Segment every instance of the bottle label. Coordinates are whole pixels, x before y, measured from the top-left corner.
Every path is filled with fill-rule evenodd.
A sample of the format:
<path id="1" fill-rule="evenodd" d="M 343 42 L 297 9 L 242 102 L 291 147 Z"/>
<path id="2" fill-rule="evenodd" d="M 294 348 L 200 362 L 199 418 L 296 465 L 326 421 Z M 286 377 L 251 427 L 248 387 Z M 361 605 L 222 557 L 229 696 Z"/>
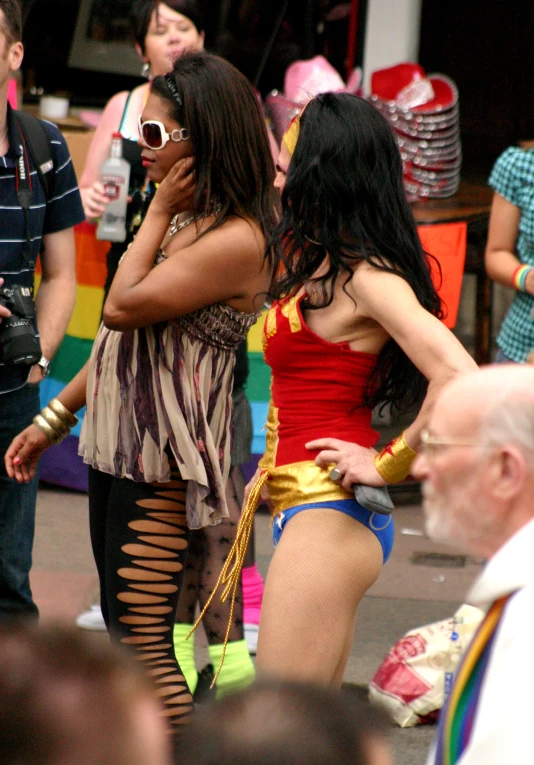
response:
<path id="1" fill-rule="evenodd" d="M 120 191 L 120 187 L 115 184 L 111 183 L 106 183 L 104 186 L 104 192 L 107 197 L 111 200 L 118 199 Z"/>
<path id="2" fill-rule="evenodd" d="M 124 176 L 116 175 L 107 175 L 103 178 L 104 192 L 107 195 L 111 201 L 119 198 L 120 192 L 120 188 L 125 185 L 126 180 Z"/>
<path id="3" fill-rule="evenodd" d="M 112 213 L 107 210 L 102 217 L 102 220 L 105 225 L 113 225 L 117 223 L 123 224 L 125 220 L 125 216 L 119 216 Z"/>

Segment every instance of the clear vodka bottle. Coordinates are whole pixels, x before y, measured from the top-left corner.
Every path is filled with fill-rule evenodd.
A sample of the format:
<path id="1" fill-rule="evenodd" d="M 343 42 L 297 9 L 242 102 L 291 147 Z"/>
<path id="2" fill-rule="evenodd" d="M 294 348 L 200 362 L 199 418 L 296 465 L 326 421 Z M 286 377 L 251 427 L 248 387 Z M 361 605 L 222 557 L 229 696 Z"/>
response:
<path id="1" fill-rule="evenodd" d="M 130 171 L 130 164 L 122 157 L 122 137 L 120 133 L 113 133 L 110 156 L 103 164 L 101 171 L 101 180 L 106 194 L 110 200 L 99 222 L 96 235 L 97 239 L 120 243 L 126 239 L 126 212 L 127 208 Z"/>

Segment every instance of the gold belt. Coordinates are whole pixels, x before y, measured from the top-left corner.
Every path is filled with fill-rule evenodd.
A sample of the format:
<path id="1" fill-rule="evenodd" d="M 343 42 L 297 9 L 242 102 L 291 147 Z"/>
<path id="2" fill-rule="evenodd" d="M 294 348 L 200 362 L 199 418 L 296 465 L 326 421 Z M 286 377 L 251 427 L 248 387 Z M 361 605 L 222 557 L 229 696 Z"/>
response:
<path id="1" fill-rule="evenodd" d="M 268 469 L 268 488 L 273 507 L 271 514 L 273 518 L 281 512 L 297 505 L 336 500 L 354 499 L 354 495 L 330 479 L 331 466 L 324 468 L 317 466 L 314 461 L 305 461 Z"/>

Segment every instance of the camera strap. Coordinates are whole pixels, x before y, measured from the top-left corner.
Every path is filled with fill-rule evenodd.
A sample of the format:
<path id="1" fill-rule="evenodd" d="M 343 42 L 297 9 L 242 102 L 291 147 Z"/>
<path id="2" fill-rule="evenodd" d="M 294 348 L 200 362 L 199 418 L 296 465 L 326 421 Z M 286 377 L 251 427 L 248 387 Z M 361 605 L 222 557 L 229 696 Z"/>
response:
<path id="1" fill-rule="evenodd" d="M 21 152 L 17 159 L 16 170 L 16 194 L 18 202 L 23 211 L 25 224 L 25 243 L 23 249 L 23 256 L 33 274 L 35 267 L 35 261 L 32 255 L 32 246 L 29 222 L 29 213 L 33 197 L 33 192 L 31 174 L 31 169 L 25 137 L 19 128 Z"/>

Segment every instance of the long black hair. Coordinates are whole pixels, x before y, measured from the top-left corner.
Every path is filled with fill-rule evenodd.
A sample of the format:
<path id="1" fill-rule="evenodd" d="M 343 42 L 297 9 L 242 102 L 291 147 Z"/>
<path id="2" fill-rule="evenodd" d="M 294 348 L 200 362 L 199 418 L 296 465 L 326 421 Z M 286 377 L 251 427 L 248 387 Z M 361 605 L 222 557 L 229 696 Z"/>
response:
<path id="1" fill-rule="evenodd" d="M 402 179 L 402 163 L 396 142 L 387 120 L 367 101 L 354 95 L 326 93 L 315 98 L 305 108 L 301 116 L 299 138 L 289 167 L 282 199 L 282 214 L 275 236 L 282 246 L 269 252 L 268 257 L 276 272 L 284 271 L 277 287 L 277 294 L 290 294 L 307 281 L 314 280 L 320 299 L 305 303 L 305 308 L 316 309 L 329 305 L 333 301 L 335 281 L 341 276 L 346 284 L 359 263 L 365 261 L 375 268 L 399 275 L 409 283 L 422 306 L 436 316 L 441 316 L 441 303 L 431 280 L 428 257 L 422 249 L 413 215 L 406 200 Z M 408 410 L 420 404 L 427 387 L 427 381 L 397 344 L 390 338 L 380 354 L 366 393 L 366 403 L 371 406 L 390 404 L 397 409 Z M 313 276 L 325 260 L 326 253 L 329 257 L 329 270 L 319 278 Z"/>
<path id="2" fill-rule="evenodd" d="M 192 143 L 195 160 L 196 189 L 191 211 L 196 215 L 211 213 L 216 205 L 221 206 L 209 231 L 219 226 L 230 216 L 250 217 L 257 221 L 268 242 L 276 225 L 278 201 L 274 186 L 274 165 L 268 139 L 266 125 L 256 94 L 247 79 L 234 67 L 222 58 L 202 51 L 185 53 L 176 60 L 171 74 L 154 78 L 151 90 L 167 102 L 170 116 L 183 127 L 188 129 Z M 169 76 L 173 78 L 170 87 L 167 80 Z"/>

